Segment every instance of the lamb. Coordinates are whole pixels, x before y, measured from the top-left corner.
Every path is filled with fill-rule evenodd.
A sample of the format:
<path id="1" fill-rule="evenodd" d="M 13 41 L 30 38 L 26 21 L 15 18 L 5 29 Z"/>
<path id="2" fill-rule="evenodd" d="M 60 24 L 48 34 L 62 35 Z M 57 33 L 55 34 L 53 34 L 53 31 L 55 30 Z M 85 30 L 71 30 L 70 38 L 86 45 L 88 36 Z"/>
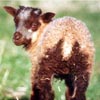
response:
<path id="1" fill-rule="evenodd" d="M 61 18 L 55 19 L 52 18 L 56 15 L 54 13 L 50 12 L 42 13 L 41 9 L 37 8 L 27 7 L 21 6 L 17 9 L 9 6 L 4 6 L 5 10 L 14 17 L 15 27 L 16 25 L 16 31 L 14 34 L 13 39 L 14 43 L 18 46 L 23 45 L 25 49 L 28 53 L 32 63 L 32 79 L 31 77 L 32 83 L 32 91 L 31 95 L 30 100 L 54 100 L 54 92 L 52 88 L 52 82 L 53 78 L 62 79 L 60 80 L 65 80 L 65 84 L 67 88 L 65 95 L 66 99 L 67 100 L 86 100 L 86 98 L 85 94 L 89 83 L 90 77 L 92 71 L 92 67 L 94 62 L 94 46 L 92 41 L 91 40 L 91 36 L 89 31 L 85 24 L 79 20 L 75 18 L 66 16 Z"/>

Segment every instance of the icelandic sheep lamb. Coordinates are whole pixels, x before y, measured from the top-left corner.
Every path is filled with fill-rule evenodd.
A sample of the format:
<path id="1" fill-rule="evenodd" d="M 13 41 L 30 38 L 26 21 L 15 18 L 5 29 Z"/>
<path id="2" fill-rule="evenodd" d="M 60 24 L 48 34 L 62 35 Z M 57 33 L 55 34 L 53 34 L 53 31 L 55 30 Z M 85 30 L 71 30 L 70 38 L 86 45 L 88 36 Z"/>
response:
<path id="1" fill-rule="evenodd" d="M 56 78 L 65 80 L 65 84 L 67 88 L 67 90 L 65 94 L 66 98 L 66 100 L 86 100 L 85 92 L 86 92 L 88 86 L 91 73 L 94 60 L 94 48 L 93 43 L 91 40 L 91 36 L 85 24 L 79 20 L 76 19 L 72 17 L 64 17 L 56 19 L 53 19 L 53 18 L 55 14 L 51 12 L 42 13 L 41 9 L 21 6 L 17 9 L 9 6 L 4 6 L 5 10 L 14 17 L 15 27 L 16 25 L 16 31 L 14 34 L 13 38 L 13 42 L 18 46 L 23 45 L 26 50 L 29 54 L 32 64 L 32 91 L 30 100 L 54 100 L 54 91 L 53 91 L 51 82 L 54 77 Z"/>

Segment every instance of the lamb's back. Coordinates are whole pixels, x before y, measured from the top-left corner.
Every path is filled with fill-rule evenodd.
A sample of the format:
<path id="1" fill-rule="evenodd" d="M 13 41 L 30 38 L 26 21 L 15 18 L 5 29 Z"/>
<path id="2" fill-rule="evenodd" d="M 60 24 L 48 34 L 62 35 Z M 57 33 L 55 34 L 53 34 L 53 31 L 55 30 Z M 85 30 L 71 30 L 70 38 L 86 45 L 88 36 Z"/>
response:
<path id="1" fill-rule="evenodd" d="M 41 41 L 41 44 L 43 51 L 47 50 L 48 48 L 52 48 L 60 41 L 58 40 L 63 40 L 64 42 L 63 41 L 62 52 L 64 57 L 68 56 L 69 55 L 70 55 L 72 48 L 75 42 L 78 42 L 80 46 L 80 50 L 84 52 L 88 53 L 93 56 L 94 52 L 94 48 L 93 43 L 91 40 L 91 35 L 86 25 L 81 21 L 76 19 L 77 18 L 69 17 L 62 17 L 64 18 L 59 18 L 54 20 L 48 24 L 48 25 L 45 29 L 42 35 L 41 39 L 40 43 Z"/>

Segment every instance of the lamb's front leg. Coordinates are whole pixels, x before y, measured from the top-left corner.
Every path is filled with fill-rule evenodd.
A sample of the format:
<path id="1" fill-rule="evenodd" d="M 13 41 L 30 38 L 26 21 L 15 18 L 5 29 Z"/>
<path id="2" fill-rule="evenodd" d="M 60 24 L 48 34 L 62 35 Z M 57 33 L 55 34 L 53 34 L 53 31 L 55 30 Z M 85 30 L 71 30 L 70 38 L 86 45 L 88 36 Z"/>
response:
<path id="1" fill-rule="evenodd" d="M 54 93 L 52 89 L 51 82 L 51 78 L 52 74 L 51 76 L 50 73 L 46 71 L 47 72 L 41 71 L 43 72 L 38 73 L 38 77 L 36 78 L 34 86 L 32 88 L 32 92 L 31 99 L 29 100 L 54 100 Z"/>

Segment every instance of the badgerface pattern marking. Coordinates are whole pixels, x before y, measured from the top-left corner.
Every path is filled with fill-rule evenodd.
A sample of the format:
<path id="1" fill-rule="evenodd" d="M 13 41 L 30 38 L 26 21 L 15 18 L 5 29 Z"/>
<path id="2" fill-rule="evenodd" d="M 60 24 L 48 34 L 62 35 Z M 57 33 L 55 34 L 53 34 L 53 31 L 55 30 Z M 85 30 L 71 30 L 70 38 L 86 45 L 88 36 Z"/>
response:
<path id="1" fill-rule="evenodd" d="M 54 77 L 58 79 L 65 80 L 65 84 L 67 88 L 65 95 L 66 99 L 67 100 L 86 100 L 86 98 L 85 94 L 88 86 L 91 73 L 94 60 L 94 48 L 93 43 L 91 40 L 91 36 L 85 24 L 82 22 L 72 17 L 67 17 L 59 18 L 54 20 L 51 18 L 53 18 L 55 14 L 51 12 L 42 13 L 41 9 L 29 7 L 20 6 L 20 8 L 18 9 L 14 9 L 16 8 L 5 6 L 7 7 L 4 7 L 6 11 L 14 17 L 14 20 L 16 28 L 13 38 L 14 43 L 19 46 L 23 44 L 26 50 L 29 54 L 32 64 L 32 73 L 31 77 L 32 85 L 32 90 L 30 100 L 54 100 L 54 91 L 53 91 L 51 82 Z"/>
<path id="2" fill-rule="evenodd" d="M 17 12 L 17 16 L 16 14 L 14 21 L 15 19 L 16 28 L 16 32 L 20 32 L 22 35 L 23 33 L 23 35 L 26 39 L 30 39 L 32 35 L 32 33 L 38 29 L 40 25 L 40 22 L 38 20 L 38 15 L 39 17 L 38 13 L 37 13 L 33 11 L 38 10 L 40 9 L 26 8 L 22 7 L 24 8 L 20 8 Z M 41 12 L 40 10 L 39 14 Z"/>

